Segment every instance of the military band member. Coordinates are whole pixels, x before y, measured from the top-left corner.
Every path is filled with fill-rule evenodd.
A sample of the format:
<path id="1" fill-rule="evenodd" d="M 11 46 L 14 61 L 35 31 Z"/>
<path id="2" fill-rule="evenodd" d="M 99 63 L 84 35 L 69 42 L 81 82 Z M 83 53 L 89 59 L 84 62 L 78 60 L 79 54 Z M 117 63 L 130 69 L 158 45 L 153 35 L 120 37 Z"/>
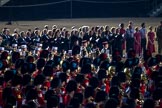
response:
<path id="1" fill-rule="evenodd" d="M 12 44 L 12 50 L 15 51 L 17 50 L 18 46 L 18 44 Z"/>
<path id="2" fill-rule="evenodd" d="M 103 48 L 102 41 L 103 43 L 103 38 L 101 36 L 102 33 L 100 29 L 98 29 L 96 36 L 97 36 L 96 40 L 97 44 L 97 47 L 101 50 Z"/>
<path id="3" fill-rule="evenodd" d="M 16 33 L 15 33 L 11 36 L 13 36 L 13 38 L 11 42 L 13 44 L 18 44 L 19 35 Z"/>
<path id="4" fill-rule="evenodd" d="M 58 55 L 58 47 L 52 47 L 51 54 L 51 58 L 52 58 L 57 55 Z"/>
<path id="5" fill-rule="evenodd" d="M 25 39 L 28 45 L 29 44 L 31 43 L 31 33 L 32 32 L 28 31 L 26 33 L 26 38 Z"/>
<path id="6" fill-rule="evenodd" d="M 103 49 L 102 47 L 101 53 L 106 53 L 109 58 L 110 54 L 109 45 L 107 41 L 106 41 L 102 43 L 103 45 Z"/>
<path id="7" fill-rule="evenodd" d="M 70 35 L 69 31 L 65 31 L 65 37 L 63 39 L 63 43 L 64 41 L 63 46 L 64 50 L 68 52 L 69 49 L 70 51 Z"/>
<path id="8" fill-rule="evenodd" d="M 6 49 L 4 47 L 0 47 L 0 53 L 1 53 Z"/>
<path id="9" fill-rule="evenodd" d="M 28 50 L 31 51 L 33 48 L 32 43 L 32 39 L 31 35 L 32 37 L 31 31 L 27 31 L 26 34 L 26 38 L 25 39 Z"/>
<path id="10" fill-rule="evenodd" d="M 21 45 L 22 52 L 22 56 L 25 57 L 27 57 L 28 56 L 27 45 Z"/>
<path id="11" fill-rule="evenodd" d="M 9 44 L 11 40 L 12 40 L 10 32 L 10 29 L 6 28 L 4 28 L 2 34 L 4 40 L 6 40 Z"/>
<path id="12" fill-rule="evenodd" d="M 45 24 L 44 29 L 48 29 L 47 30 L 50 28 L 48 27 L 50 26 L 46 25 Z"/>
<path id="13" fill-rule="evenodd" d="M 115 49 L 118 49 L 120 52 L 120 56 L 123 57 L 123 48 L 122 47 L 124 38 L 123 35 L 120 34 L 120 28 L 117 28 L 116 30 L 115 37 L 115 41 L 114 39 L 115 43 L 114 41 L 115 45 Z"/>
<path id="14" fill-rule="evenodd" d="M 41 42 L 41 40 L 39 30 L 35 30 L 34 33 L 33 37 L 32 38 L 33 45 L 37 45 L 36 44 Z"/>
<path id="15" fill-rule="evenodd" d="M 5 47 L 6 46 L 6 42 L 4 41 L 2 36 L 0 36 L 0 45 L 1 47 Z"/>
<path id="16" fill-rule="evenodd" d="M 88 26 L 83 26 L 82 28 L 83 36 L 83 40 L 85 40 L 89 41 L 90 38 L 88 34 L 89 28 Z"/>
<path id="17" fill-rule="evenodd" d="M 67 107 L 71 107 L 78 108 L 74 106 L 87 107 L 91 106 L 94 107 L 103 108 L 106 103 L 105 108 L 113 106 L 116 107 L 124 107 L 123 103 L 129 106 L 134 105 L 142 107 L 140 102 L 143 98 L 149 91 L 150 96 L 158 100 L 158 106 L 161 102 L 161 98 L 159 101 L 159 96 L 161 96 L 161 92 L 159 88 L 161 85 L 161 73 L 162 68 L 159 67 L 155 72 L 151 71 L 149 76 L 148 72 L 146 67 L 146 72 L 141 68 L 145 66 L 143 63 L 139 64 L 139 58 L 136 58 L 135 52 L 134 50 L 128 51 L 127 62 L 123 63 L 122 56 L 121 58 L 119 49 L 122 48 L 122 36 L 118 29 L 114 29 L 114 40 L 116 41 L 116 45 L 114 48 L 111 62 L 108 60 L 110 47 L 109 43 L 109 39 L 102 36 L 104 31 L 102 27 L 94 27 L 91 33 L 94 37 L 90 43 L 78 36 L 78 31 L 73 28 L 75 37 L 77 37 L 73 44 L 72 48 L 69 47 L 67 43 L 71 44 L 70 35 L 67 31 L 67 38 L 66 43 L 64 39 L 63 39 L 64 45 L 68 48 L 64 51 L 69 51 L 66 57 L 62 56 L 63 52 L 59 53 L 58 51 L 61 41 L 56 37 L 57 42 L 60 42 L 55 46 L 51 45 L 51 49 L 47 50 L 43 50 L 41 41 L 34 40 L 34 52 L 31 57 L 32 61 L 27 53 L 28 53 L 27 48 L 29 46 L 23 45 L 19 46 L 10 44 L 12 48 L 12 46 L 17 48 L 17 51 L 12 52 L 12 61 L 13 66 L 11 67 L 8 63 L 3 61 L 4 59 L 7 60 L 8 56 L 4 53 L 6 49 L 4 47 L 0 47 L 0 53 L 1 57 L 0 62 L 0 105 L 9 103 L 13 102 L 15 103 L 11 105 L 15 107 L 17 102 L 18 108 L 28 107 L 28 105 L 40 107 L 45 107 L 49 108 L 56 107 L 62 108 L 62 106 Z M 148 68 L 151 68 L 157 65 L 162 60 L 161 56 L 152 59 L 151 55 L 148 55 L 148 57 L 144 57 L 145 63 Z M 95 51 L 95 55 L 94 60 L 90 58 L 86 55 L 88 44 L 93 44 L 97 43 L 101 44 L 101 49 L 94 47 Z M 145 81 L 141 73 L 148 76 Z M 49 50 L 53 54 L 54 57 L 49 57 Z M 96 41 L 98 35 L 101 40 L 100 41 Z M 64 34 L 61 34 L 60 38 L 64 38 Z M 83 50 L 83 57 L 79 56 Z M 13 69 L 13 71 L 5 71 L 9 69 Z M 158 63 L 155 59 L 161 60 Z M 9 108 L 6 104 L 4 107 L 5 108 Z M 65 31 L 61 27 L 61 32 Z M 129 71 L 124 71 L 127 67 Z M 139 94 L 142 94 L 142 99 L 141 98 Z M 149 81 L 148 85 L 147 85 L 146 81 Z M 125 97 L 122 97 L 124 92 Z M 108 94 L 109 99 L 106 99 Z M 21 106 L 21 103 L 26 104 Z M 137 65 L 144 65 L 140 67 Z M 144 106 L 149 108 L 151 106 Z M 3 80 L 3 76 L 5 80 L 1 82 Z M 34 37 L 32 40 L 37 38 Z M 137 100 L 137 103 L 134 101 Z M 120 101 L 122 102 L 120 105 Z M 157 108 L 161 108 L 160 106 Z"/>
<path id="18" fill-rule="evenodd" d="M 42 40 L 43 42 L 47 40 L 49 38 L 47 32 L 49 31 L 47 29 L 43 29 L 41 36 L 42 34 L 41 38 L 41 42 Z"/>
<path id="19" fill-rule="evenodd" d="M 20 46 L 26 44 L 26 39 L 25 41 L 26 35 L 24 31 L 21 31 L 20 36 L 18 39 L 18 45 Z"/>
<path id="20" fill-rule="evenodd" d="M 116 41 L 115 40 L 116 33 L 116 29 L 117 28 L 113 27 L 112 26 L 111 31 L 109 35 L 109 40 L 110 46 L 109 44 L 110 50 L 111 55 L 115 49 L 115 45 Z"/>

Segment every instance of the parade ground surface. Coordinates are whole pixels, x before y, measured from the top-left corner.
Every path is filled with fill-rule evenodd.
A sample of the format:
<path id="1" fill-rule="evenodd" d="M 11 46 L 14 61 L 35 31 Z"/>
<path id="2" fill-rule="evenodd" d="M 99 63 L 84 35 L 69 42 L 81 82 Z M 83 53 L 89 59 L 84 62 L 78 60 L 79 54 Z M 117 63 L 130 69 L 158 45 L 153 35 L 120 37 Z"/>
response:
<path id="1" fill-rule="evenodd" d="M 65 27 L 70 30 L 72 26 L 79 27 L 80 27 L 84 25 L 92 27 L 93 26 L 102 26 L 109 25 L 111 27 L 119 27 L 120 22 L 125 24 L 125 29 L 127 26 L 129 21 L 133 21 L 134 23 L 134 27 L 138 26 L 139 28 L 142 22 L 144 22 L 146 23 L 147 30 L 149 26 L 153 26 L 154 29 L 159 25 L 162 18 L 84 18 L 80 19 L 50 19 L 35 21 L 12 21 L 12 25 L 6 25 L 7 22 L 6 21 L 0 22 L 0 28 L 2 31 L 2 28 L 6 27 L 10 29 L 12 33 L 15 28 L 18 28 L 20 32 L 21 31 L 25 31 L 30 28 L 31 29 L 33 30 L 36 27 L 40 27 L 38 28 L 43 29 L 44 25 L 49 25 L 49 27 L 52 27 L 52 25 L 56 25 L 59 27 L 57 28 Z"/>

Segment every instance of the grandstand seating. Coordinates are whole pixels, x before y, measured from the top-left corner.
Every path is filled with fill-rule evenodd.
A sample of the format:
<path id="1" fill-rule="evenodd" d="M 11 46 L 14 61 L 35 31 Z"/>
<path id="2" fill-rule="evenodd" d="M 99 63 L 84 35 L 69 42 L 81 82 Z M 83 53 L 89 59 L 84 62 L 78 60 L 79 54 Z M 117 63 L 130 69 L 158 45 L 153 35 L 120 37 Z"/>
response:
<path id="1" fill-rule="evenodd" d="M 150 17 L 154 17 L 159 16 L 162 12 L 162 5 L 161 3 L 158 7 L 157 5 L 157 8 L 151 11 L 149 15 Z"/>
<path id="2" fill-rule="evenodd" d="M 10 1 L 11 0 L 0 0 L 0 6 L 2 6 L 6 4 L 6 3 Z"/>
<path id="3" fill-rule="evenodd" d="M 10 0 L 5 6 L 0 8 L 0 13 L 3 13 L 3 16 L 0 17 L 0 20 L 8 20 L 11 15 L 13 17 L 9 19 L 16 20 L 35 20 L 44 19 L 63 18 L 96 18 L 115 17 L 146 17 L 151 15 L 146 14 L 153 8 L 148 8 L 149 0 L 101 0 L 102 1 L 95 0 L 54 0 L 56 1 L 50 0 Z M 8 6 L 16 6 L 13 8 L 11 7 L 6 7 Z M 70 2 L 70 1 L 72 1 L 72 6 Z M 33 5 L 28 7 L 27 5 L 28 5 Z M 17 5 L 19 7 L 15 8 Z M 24 8 L 23 5 L 26 5 Z M 124 3 L 122 2 L 125 1 Z M 37 4 L 42 4 L 40 5 Z"/>

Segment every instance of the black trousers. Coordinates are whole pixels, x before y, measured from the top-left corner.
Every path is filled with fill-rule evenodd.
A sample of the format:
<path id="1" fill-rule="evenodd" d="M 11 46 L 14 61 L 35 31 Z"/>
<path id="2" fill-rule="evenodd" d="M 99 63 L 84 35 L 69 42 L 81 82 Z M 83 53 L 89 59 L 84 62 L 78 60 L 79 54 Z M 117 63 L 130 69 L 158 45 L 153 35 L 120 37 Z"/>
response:
<path id="1" fill-rule="evenodd" d="M 146 49 L 146 38 L 142 38 L 141 41 L 141 50 L 143 53 Z"/>
<path id="2" fill-rule="evenodd" d="M 162 39 L 158 39 L 157 41 L 158 45 L 158 53 L 161 54 L 162 52 Z"/>
<path id="3" fill-rule="evenodd" d="M 126 51 L 127 53 L 130 49 L 134 49 L 134 38 L 127 38 L 126 41 Z"/>

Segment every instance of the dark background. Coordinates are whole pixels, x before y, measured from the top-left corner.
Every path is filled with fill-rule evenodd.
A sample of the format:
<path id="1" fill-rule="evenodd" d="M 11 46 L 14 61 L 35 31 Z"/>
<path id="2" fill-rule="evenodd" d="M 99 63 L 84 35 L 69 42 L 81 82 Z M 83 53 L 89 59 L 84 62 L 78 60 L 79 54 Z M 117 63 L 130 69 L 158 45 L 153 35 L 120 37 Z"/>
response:
<path id="1" fill-rule="evenodd" d="M 89 0 L 83 0 L 77 1 L 73 0 L 72 2 L 72 6 L 71 7 L 71 2 L 70 0 L 62 3 L 57 3 L 63 0 L 11 0 L 11 1 L 7 3 L 4 7 L 0 7 L 0 20 L 40 20 L 44 19 L 63 18 L 100 18 L 119 17 L 148 17 L 148 14 L 153 8 L 154 3 L 152 2 L 155 0 L 144 0 L 140 2 L 131 2 L 134 1 L 140 1 L 138 0 L 90 0 L 90 1 L 94 1 L 93 3 L 85 2 L 80 2 L 83 1 L 87 1 Z M 36 6 L 22 7 L 22 5 L 37 5 L 40 4 L 45 4 L 40 6 Z M 158 4 L 162 2 L 162 0 L 156 0 Z M 97 3 L 99 2 L 115 2 L 113 3 Z M 126 3 L 122 2 L 125 1 L 130 1 Z M 13 7 L 6 7 L 8 6 L 15 6 Z M 50 3 L 47 6 L 46 3 Z M 56 4 L 54 3 L 57 2 Z"/>

